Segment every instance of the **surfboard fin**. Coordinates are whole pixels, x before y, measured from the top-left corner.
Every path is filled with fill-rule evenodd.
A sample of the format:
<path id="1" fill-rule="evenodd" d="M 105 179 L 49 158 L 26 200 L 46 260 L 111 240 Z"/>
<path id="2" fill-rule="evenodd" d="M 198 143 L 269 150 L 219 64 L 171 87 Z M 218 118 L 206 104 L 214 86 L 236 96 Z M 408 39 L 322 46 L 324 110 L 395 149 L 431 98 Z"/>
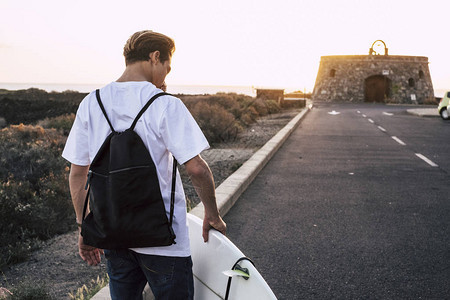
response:
<path id="1" fill-rule="evenodd" d="M 231 285 L 231 281 L 234 276 L 238 276 L 242 277 L 246 280 L 247 280 L 251 277 L 247 268 L 244 268 L 239 265 L 239 262 L 245 260 L 249 261 L 252 265 L 254 265 L 253 261 L 246 257 L 242 257 L 236 261 L 231 270 L 226 271 L 222 272 L 229 277 L 228 280 L 226 293 L 225 300 L 228 300 L 229 293 Z"/>
<path id="2" fill-rule="evenodd" d="M 223 272 L 226 276 L 231 277 L 237 276 L 242 277 L 246 280 L 248 280 L 250 276 L 249 272 L 247 268 L 243 268 L 238 265 L 236 265 L 234 269 L 235 270 L 228 270 Z"/>

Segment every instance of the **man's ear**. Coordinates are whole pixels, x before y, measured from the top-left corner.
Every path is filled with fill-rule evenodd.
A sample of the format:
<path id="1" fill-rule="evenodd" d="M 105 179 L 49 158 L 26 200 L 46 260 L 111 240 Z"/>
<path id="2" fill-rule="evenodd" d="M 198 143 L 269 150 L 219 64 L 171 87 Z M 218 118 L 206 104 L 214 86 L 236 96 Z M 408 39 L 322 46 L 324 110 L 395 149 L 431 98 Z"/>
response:
<path id="1" fill-rule="evenodd" d="M 160 57 L 160 51 L 156 50 L 156 51 L 150 53 L 149 56 L 151 61 L 155 63 L 159 61 Z"/>

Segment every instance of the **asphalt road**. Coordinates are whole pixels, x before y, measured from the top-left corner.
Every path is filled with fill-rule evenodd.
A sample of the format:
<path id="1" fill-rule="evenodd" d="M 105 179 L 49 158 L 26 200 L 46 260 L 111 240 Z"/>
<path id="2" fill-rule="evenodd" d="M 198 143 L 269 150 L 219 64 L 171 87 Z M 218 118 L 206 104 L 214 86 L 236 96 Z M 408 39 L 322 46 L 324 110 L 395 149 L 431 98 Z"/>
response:
<path id="1" fill-rule="evenodd" d="M 256 265 L 279 299 L 450 299 L 450 121 L 444 121 L 439 118 L 425 118 L 407 114 L 405 110 L 412 107 L 368 104 L 339 104 L 319 103 L 306 117 L 225 217 L 229 230 L 229 237 Z"/>

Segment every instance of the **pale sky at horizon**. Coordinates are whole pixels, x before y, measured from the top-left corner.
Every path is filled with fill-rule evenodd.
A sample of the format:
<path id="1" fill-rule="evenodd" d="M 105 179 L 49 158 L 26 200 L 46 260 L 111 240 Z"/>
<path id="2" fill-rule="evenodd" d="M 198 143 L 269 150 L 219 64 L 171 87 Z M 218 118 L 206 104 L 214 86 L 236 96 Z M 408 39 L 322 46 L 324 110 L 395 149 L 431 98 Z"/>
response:
<path id="1" fill-rule="evenodd" d="M 235 85 L 305 89 L 309 91 L 313 90 L 321 55 L 366 55 L 373 42 L 379 39 L 385 41 L 391 55 L 428 56 L 434 89 L 450 89 L 448 25 L 450 8 L 450 1 L 444 0 L 380 0 L 376 1 L 342 0 L 268 1 L 230 0 L 226 1 L 210 0 L 175 0 L 157 1 L 130 0 L 126 1 L 86 0 L 77 1 L 47 0 L 1 0 L 0 5 L 0 82 L 24 83 L 104 84 L 119 78 L 124 68 L 122 52 L 124 43 L 132 33 L 144 29 L 151 29 L 173 37 L 177 48 L 172 61 L 172 71 L 166 79 L 167 84 L 222 85 Z"/>

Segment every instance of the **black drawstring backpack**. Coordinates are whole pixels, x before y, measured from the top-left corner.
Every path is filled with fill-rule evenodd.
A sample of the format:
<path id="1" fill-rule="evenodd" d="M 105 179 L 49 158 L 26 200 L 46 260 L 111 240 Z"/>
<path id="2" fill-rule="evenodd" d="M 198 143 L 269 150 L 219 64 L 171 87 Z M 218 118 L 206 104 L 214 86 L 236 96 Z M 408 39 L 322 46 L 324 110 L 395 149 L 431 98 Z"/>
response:
<path id="1" fill-rule="evenodd" d="M 175 186 L 177 163 L 175 159 L 173 164 L 170 217 L 167 217 L 155 166 L 150 154 L 139 135 L 133 130 L 138 120 L 155 99 L 168 93 L 158 93 L 150 99 L 137 115 L 130 128 L 121 133 L 115 131 L 107 115 L 100 98 L 100 91 L 96 90 L 97 101 L 112 131 L 105 140 L 95 157 L 90 166 L 86 188 L 89 187 L 84 206 L 81 233 L 85 244 L 103 249 L 114 249 L 144 247 L 167 246 L 175 244 L 175 236 L 172 226 L 174 206 Z M 88 203 L 89 201 L 90 213 L 85 217 Z"/>

